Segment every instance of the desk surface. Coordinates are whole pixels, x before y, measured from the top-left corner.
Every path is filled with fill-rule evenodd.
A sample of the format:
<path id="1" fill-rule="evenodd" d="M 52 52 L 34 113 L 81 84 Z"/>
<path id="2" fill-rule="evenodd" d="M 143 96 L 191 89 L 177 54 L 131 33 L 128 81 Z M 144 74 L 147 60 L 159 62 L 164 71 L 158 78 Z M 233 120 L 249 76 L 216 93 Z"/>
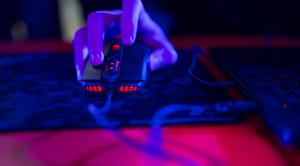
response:
<path id="1" fill-rule="evenodd" d="M 250 117 L 241 123 L 216 125 L 218 124 L 204 125 L 186 125 L 162 127 L 163 134 L 159 141 L 154 142 L 149 137 L 152 131 L 147 127 L 135 127 L 125 128 L 117 131 L 98 129 L 59 130 L 43 131 L 9 132 L 2 132 L 0 135 L 0 163 L 3 165 L 239 165 L 270 165 L 274 166 L 291 165 L 300 165 L 300 154 L 288 147 L 283 147 L 264 126 L 263 121 L 257 117 Z M 195 44 L 199 44 L 206 50 L 213 47 L 247 47 L 256 46 L 260 47 L 271 46 L 300 46 L 300 40 L 294 40 L 284 37 L 276 37 L 270 38 L 263 36 L 207 36 L 199 37 L 191 36 L 189 37 L 184 36 L 171 38 L 176 48 L 190 48 Z M 59 41 L 30 41 L 32 42 L 20 43 L 4 42 L 0 43 L 0 54 L 10 54 L 42 52 L 71 52 L 72 48 L 70 44 Z M 226 78 L 219 76 L 220 80 Z"/>

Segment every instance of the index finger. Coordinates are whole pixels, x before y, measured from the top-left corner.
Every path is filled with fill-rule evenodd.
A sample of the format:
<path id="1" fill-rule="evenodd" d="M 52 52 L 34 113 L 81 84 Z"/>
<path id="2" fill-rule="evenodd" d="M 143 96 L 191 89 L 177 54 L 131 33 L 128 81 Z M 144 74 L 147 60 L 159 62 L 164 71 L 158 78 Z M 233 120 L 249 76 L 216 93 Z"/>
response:
<path id="1" fill-rule="evenodd" d="M 104 57 L 103 50 L 104 29 L 104 18 L 103 14 L 97 13 L 99 12 L 94 12 L 89 15 L 87 21 L 87 39 L 89 51 L 90 61 L 92 65 L 98 65 L 102 63 Z"/>
<path id="2" fill-rule="evenodd" d="M 136 38 L 138 23 L 141 11 L 144 10 L 141 0 L 123 0 L 122 9 L 123 11 L 121 19 L 121 38 L 124 44 L 128 45 L 133 44 Z"/>

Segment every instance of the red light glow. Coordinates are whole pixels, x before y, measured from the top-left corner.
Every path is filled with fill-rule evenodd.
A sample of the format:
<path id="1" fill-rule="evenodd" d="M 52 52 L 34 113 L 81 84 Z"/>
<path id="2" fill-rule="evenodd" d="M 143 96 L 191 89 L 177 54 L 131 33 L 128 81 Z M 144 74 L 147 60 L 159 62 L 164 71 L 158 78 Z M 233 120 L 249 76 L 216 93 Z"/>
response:
<path id="1" fill-rule="evenodd" d="M 119 89 L 120 92 L 124 92 L 124 86 L 120 86 Z"/>
<path id="2" fill-rule="evenodd" d="M 133 86 L 130 86 L 129 88 L 129 92 L 132 92 L 133 90 Z"/>
<path id="3" fill-rule="evenodd" d="M 129 86 L 125 86 L 124 92 L 128 92 L 129 90 Z"/>
<path id="4" fill-rule="evenodd" d="M 87 84 L 85 87 L 86 91 L 93 92 L 102 92 L 103 90 L 102 86 L 98 85 L 91 85 L 87 86 Z"/>
<path id="5" fill-rule="evenodd" d="M 96 86 L 93 86 L 93 91 L 96 92 L 98 91 Z"/>
<path id="6" fill-rule="evenodd" d="M 120 62 L 118 59 L 116 62 L 116 70 L 118 71 L 119 70 Z"/>
<path id="7" fill-rule="evenodd" d="M 114 44 L 112 48 L 114 51 L 118 51 L 120 49 L 120 45 L 118 44 L 115 44 L 115 46 Z"/>
<path id="8" fill-rule="evenodd" d="M 97 88 L 98 92 L 102 92 L 103 91 L 102 87 L 98 85 Z"/>
<path id="9" fill-rule="evenodd" d="M 137 86 L 127 85 L 123 85 L 119 86 L 119 91 L 123 93 L 126 92 L 124 93 L 136 92 L 138 88 Z"/>

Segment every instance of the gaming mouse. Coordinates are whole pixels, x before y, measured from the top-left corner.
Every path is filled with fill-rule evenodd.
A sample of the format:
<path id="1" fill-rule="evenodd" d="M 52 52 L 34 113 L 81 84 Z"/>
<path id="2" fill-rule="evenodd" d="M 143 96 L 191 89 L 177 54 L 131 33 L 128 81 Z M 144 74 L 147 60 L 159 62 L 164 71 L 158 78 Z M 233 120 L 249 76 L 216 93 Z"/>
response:
<path id="1" fill-rule="evenodd" d="M 82 79 L 82 84 L 85 92 L 93 94 L 100 94 L 104 93 L 108 91 L 118 92 L 120 94 L 133 94 L 137 93 L 141 90 L 147 79 L 147 75 L 148 59 L 151 52 L 151 49 L 144 45 L 140 43 L 136 42 L 131 45 L 125 45 L 119 40 L 113 40 L 115 41 L 106 42 L 104 46 L 104 60 L 102 64 L 96 67 L 92 66 L 88 60 L 87 60 Z"/>

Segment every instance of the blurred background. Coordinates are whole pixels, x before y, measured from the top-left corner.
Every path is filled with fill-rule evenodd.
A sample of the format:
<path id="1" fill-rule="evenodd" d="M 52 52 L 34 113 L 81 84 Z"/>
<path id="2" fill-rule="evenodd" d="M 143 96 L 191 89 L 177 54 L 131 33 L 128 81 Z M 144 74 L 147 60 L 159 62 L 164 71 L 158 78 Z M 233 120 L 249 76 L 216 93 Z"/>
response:
<path id="1" fill-rule="evenodd" d="M 296 38 L 300 38 L 300 0 L 202 0 L 143 0 L 144 6 L 154 20 L 157 21 L 168 35 L 188 34 L 211 35 L 222 35 L 241 34 L 252 35 L 256 34 L 279 35 L 285 35 Z M 72 40 L 74 33 L 77 29 L 85 24 L 86 17 L 90 12 L 98 10 L 108 10 L 121 8 L 121 0 L 11 0 L 9 1 L 2 1 L 0 5 L 0 40 L 9 40 L 18 41 L 42 39 L 61 39 L 68 42 Z"/>

